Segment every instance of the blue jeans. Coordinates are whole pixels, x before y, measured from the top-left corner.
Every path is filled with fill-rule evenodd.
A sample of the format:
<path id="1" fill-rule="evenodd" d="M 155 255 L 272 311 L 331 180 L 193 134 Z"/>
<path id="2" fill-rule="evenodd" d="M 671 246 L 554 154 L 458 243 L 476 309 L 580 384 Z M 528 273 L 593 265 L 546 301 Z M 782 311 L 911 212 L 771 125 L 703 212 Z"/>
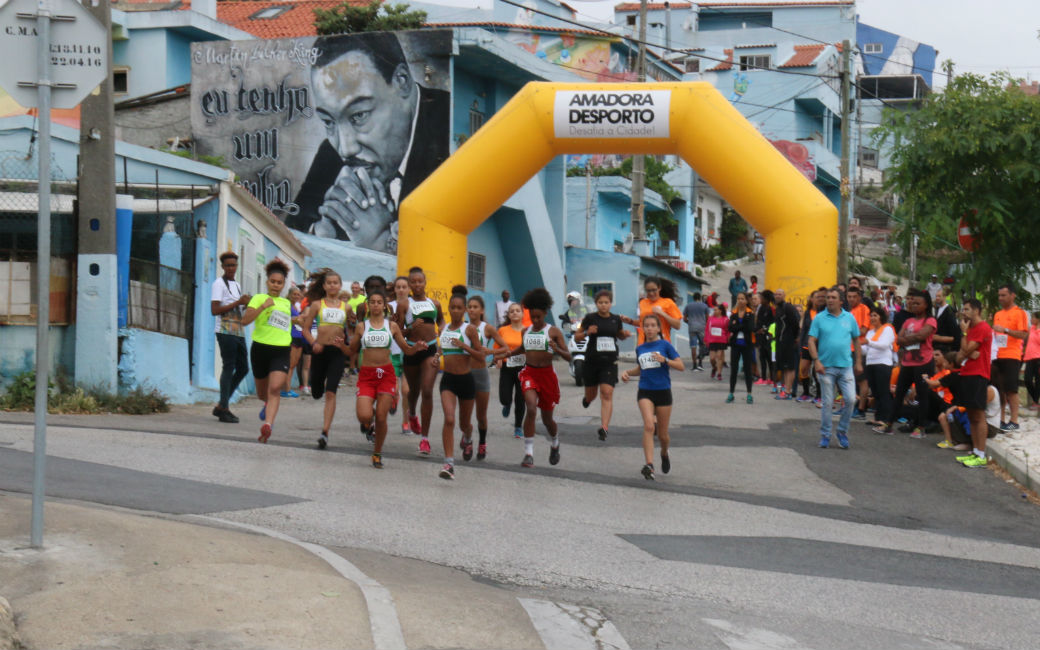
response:
<path id="1" fill-rule="evenodd" d="M 833 401 L 835 397 L 835 384 L 844 397 L 844 407 L 841 413 L 837 430 L 842 435 L 847 434 L 856 398 L 854 372 L 852 367 L 826 367 L 824 373 L 818 375 L 822 393 L 821 427 L 820 431 L 823 438 L 829 438 L 831 434 Z"/>

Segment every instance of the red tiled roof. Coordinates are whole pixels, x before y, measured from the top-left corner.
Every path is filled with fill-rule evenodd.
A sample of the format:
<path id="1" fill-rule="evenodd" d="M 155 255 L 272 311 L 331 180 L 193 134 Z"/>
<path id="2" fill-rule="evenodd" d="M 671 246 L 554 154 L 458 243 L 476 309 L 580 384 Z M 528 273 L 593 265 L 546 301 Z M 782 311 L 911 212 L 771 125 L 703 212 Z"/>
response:
<path id="1" fill-rule="evenodd" d="M 742 49 L 765 48 L 776 47 L 776 43 L 766 43 L 762 44 L 739 44 L 734 46 L 734 49 Z"/>
<path id="2" fill-rule="evenodd" d="M 811 66 L 816 59 L 826 46 L 823 44 L 815 44 L 811 45 L 794 45 L 795 53 L 784 63 L 777 66 L 779 68 L 785 68 L 806 67 Z"/>
<path id="3" fill-rule="evenodd" d="M 342 4 L 342 0 L 301 0 L 283 1 L 247 0 L 219 0 L 217 4 L 218 21 L 261 38 L 267 39 L 312 36 L 316 35 L 314 8 L 331 9 Z M 273 7 L 287 7 L 287 10 L 273 18 L 263 19 L 254 19 L 250 17 L 265 9 Z M 350 0 L 351 4 L 361 6 L 369 4 L 363 0 Z M 191 5 L 189 0 L 180 3 L 179 9 L 189 9 Z"/>
<path id="4" fill-rule="evenodd" d="M 733 61 L 734 49 L 725 49 L 724 52 L 726 56 L 726 60 L 707 70 L 709 72 L 714 72 L 731 70 L 733 66 Z"/>
<path id="5" fill-rule="evenodd" d="M 615 35 L 605 32 L 592 30 L 576 29 L 569 27 L 561 27 L 534 25 L 523 25 L 501 22 L 452 22 L 450 23 L 427 23 L 424 27 L 433 28 L 466 27 L 497 27 L 513 29 L 556 32 L 572 34 L 580 34 L 598 36 L 606 38 L 621 38 L 621 35 Z"/>
<path id="6" fill-rule="evenodd" d="M 618 12 L 635 11 L 640 11 L 640 3 L 637 2 L 633 3 L 622 3 L 615 6 L 614 10 Z M 691 3 L 686 2 L 670 3 L 670 9 L 688 9 L 692 7 Z M 662 10 L 666 8 L 664 3 L 647 3 L 647 11 Z"/>

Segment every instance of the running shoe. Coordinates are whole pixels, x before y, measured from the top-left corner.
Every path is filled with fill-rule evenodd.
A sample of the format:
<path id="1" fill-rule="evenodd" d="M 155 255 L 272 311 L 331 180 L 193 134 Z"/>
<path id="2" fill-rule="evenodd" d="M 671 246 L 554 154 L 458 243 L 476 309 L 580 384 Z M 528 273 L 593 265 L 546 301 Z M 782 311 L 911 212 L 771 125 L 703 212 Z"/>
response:
<path id="1" fill-rule="evenodd" d="M 398 394 L 395 392 L 392 397 L 392 401 L 391 406 L 389 410 L 389 415 L 395 415 L 398 409 L 398 400 L 399 402 Z"/>
<path id="2" fill-rule="evenodd" d="M 219 421 L 223 423 L 239 423 L 239 418 L 232 413 L 227 409 L 222 411 L 218 417 Z"/>
<path id="3" fill-rule="evenodd" d="M 964 466 L 970 468 L 979 468 L 986 467 L 988 461 L 986 459 L 973 454 L 971 458 L 967 459 L 961 463 Z"/>
<path id="4" fill-rule="evenodd" d="M 271 425 L 265 422 L 260 428 L 260 434 L 258 438 L 259 442 L 266 444 L 272 433 L 272 429 Z"/>
<path id="5" fill-rule="evenodd" d="M 829 436 L 821 436 L 820 440 L 817 447 L 825 449 L 829 447 Z"/>
<path id="6" fill-rule="evenodd" d="M 428 438 L 423 437 L 419 444 L 419 453 L 425 455 L 429 455 L 431 452 L 431 447 Z"/>
<path id="7" fill-rule="evenodd" d="M 487 453 L 487 448 L 486 444 L 479 444 L 477 452 L 477 460 L 485 460 Z"/>
<path id="8" fill-rule="evenodd" d="M 308 386 L 304 386 L 300 387 L 300 393 L 304 395 L 310 395 L 311 391 L 310 387 Z"/>
<path id="9" fill-rule="evenodd" d="M 808 395 L 804 394 L 800 396 L 794 401 L 801 403 L 812 402 L 812 398 Z"/>
<path id="10" fill-rule="evenodd" d="M 601 427 L 597 430 L 598 437 L 600 441 L 605 441 L 607 438 L 608 434 L 607 430 Z"/>
<path id="11" fill-rule="evenodd" d="M 212 415 L 216 417 L 220 417 L 221 413 L 227 409 L 224 409 L 218 405 L 216 407 L 215 405 L 212 411 Z"/>
<path id="12" fill-rule="evenodd" d="M 874 433 L 886 435 L 894 435 L 893 429 L 889 426 L 884 425 L 880 425 L 873 428 L 872 430 Z"/>
<path id="13" fill-rule="evenodd" d="M 581 400 L 582 407 L 587 409 L 591 403 L 590 401 L 583 397 Z"/>
<path id="14" fill-rule="evenodd" d="M 265 401 L 258 415 L 260 421 L 262 422 L 266 420 L 266 407 L 267 405 Z"/>
<path id="15" fill-rule="evenodd" d="M 896 422 L 899 424 L 905 424 L 909 422 L 907 418 L 903 417 L 899 417 Z"/>
<path id="16" fill-rule="evenodd" d="M 944 441 L 938 442 L 936 446 L 942 449 L 953 449 L 954 445 L 948 441 L 946 440 L 942 440 Z"/>
<path id="17" fill-rule="evenodd" d="M 523 467 L 529 468 L 534 467 L 534 460 L 532 455 L 526 454 L 523 458 L 521 465 Z"/>
<path id="18" fill-rule="evenodd" d="M 439 477 L 443 479 L 450 480 L 454 480 L 455 476 L 454 473 L 454 469 L 453 465 L 446 463 L 442 468 L 439 473 Z"/>
<path id="19" fill-rule="evenodd" d="M 722 380 L 723 382 L 723 377 L 721 373 L 720 373 L 716 376 L 716 380 L 721 382 Z"/>
<path id="20" fill-rule="evenodd" d="M 467 461 L 471 460 L 473 455 L 473 445 L 472 440 L 463 439 L 460 444 L 462 451 L 463 459 Z"/>
<path id="21" fill-rule="evenodd" d="M 372 466 L 377 469 L 383 469 L 384 467 L 381 458 L 382 457 L 381 453 L 373 453 L 371 457 Z"/>
<path id="22" fill-rule="evenodd" d="M 913 425 L 908 423 L 901 426 L 897 429 L 901 433 L 913 433 L 917 427 Z"/>
<path id="23" fill-rule="evenodd" d="M 361 424 L 361 432 L 365 437 L 368 442 L 373 443 L 375 442 L 374 427 L 374 423 L 367 426 Z"/>
<path id="24" fill-rule="evenodd" d="M 779 390 L 778 386 L 774 384 L 774 385 L 771 386 L 770 392 L 773 393 L 777 393 Z"/>
<path id="25" fill-rule="evenodd" d="M 793 398 L 790 394 L 785 391 L 781 389 L 778 393 L 774 399 L 777 400 L 792 400 Z"/>
<path id="26" fill-rule="evenodd" d="M 560 460 L 560 450 L 558 445 L 555 447 L 550 447 L 549 461 L 550 465 L 557 465 Z"/>
<path id="27" fill-rule="evenodd" d="M 402 422 L 401 429 L 401 434 L 406 435 L 411 435 L 412 433 L 408 420 L 407 419 Z"/>
<path id="28" fill-rule="evenodd" d="M 648 480 L 655 480 L 654 468 L 653 468 L 652 464 L 645 464 L 642 468 L 641 472 L 644 478 Z"/>
<path id="29" fill-rule="evenodd" d="M 409 418 L 409 424 L 412 432 L 416 435 L 422 435 L 422 430 L 420 421 L 417 416 L 414 415 Z"/>
<path id="30" fill-rule="evenodd" d="M 822 399 L 818 397 L 817 397 L 812 400 L 814 404 L 815 405 L 819 408 L 823 407 L 822 406 Z"/>
<path id="31" fill-rule="evenodd" d="M 289 390 L 291 391 L 281 391 L 280 397 L 289 398 L 298 398 L 301 396 L 295 391 Z"/>
<path id="32" fill-rule="evenodd" d="M 734 400 L 734 395 L 731 393 L 726 397 L 725 402 L 728 403 L 732 403 Z"/>
<path id="33" fill-rule="evenodd" d="M 836 436 L 840 449 L 847 450 L 850 446 L 849 441 L 845 433 L 837 432 Z"/>
<path id="34" fill-rule="evenodd" d="M 973 452 L 968 454 L 955 457 L 955 460 L 960 463 L 962 463 L 967 460 L 977 457 Z"/>
<path id="35" fill-rule="evenodd" d="M 910 438 L 917 439 L 923 439 L 927 436 L 922 428 L 918 427 L 910 434 Z"/>
<path id="36" fill-rule="evenodd" d="M 504 418 L 509 416 L 510 410 L 510 404 L 507 404 L 502 407 L 502 415 Z"/>
<path id="37" fill-rule="evenodd" d="M 524 438 L 522 429 L 520 427 L 516 427 L 514 430 L 514 437 L 515 439 L 519 439 Z"/>
<path id="38" fill-rule="evenodd" d="M 749 404 L 753 404 L 754 400 L 752 395 L 749 393 L 746 398 L 746 402 Z"/>
<path id="39" fill-rule="evenodd" d="M 851 415 L 852 419 L 865 419 L 867 414 L 863 411 L 856 408 Z"/>
<path id="40" fill-rule="evenodd" d="M 661 457 L 661 469 L 664 474 L 668 474 L 670 470 L 670 460 L 669 456 L 662 454 Z"/>
<path id="41" fill-rule="evenodd" d="M 1018 423 L 1012 422 L 1008 422 L 1005 427 L 1002 427 L 1002 430 L 1007 431 L 1018 431 L 1020 428 Z"/>
<path id="42" fill-rule="evenodd" d="M 317 442 L 318 448 L 322 450 L 326 448 L 328 443 L 328 433 L 322 432 Z"/>

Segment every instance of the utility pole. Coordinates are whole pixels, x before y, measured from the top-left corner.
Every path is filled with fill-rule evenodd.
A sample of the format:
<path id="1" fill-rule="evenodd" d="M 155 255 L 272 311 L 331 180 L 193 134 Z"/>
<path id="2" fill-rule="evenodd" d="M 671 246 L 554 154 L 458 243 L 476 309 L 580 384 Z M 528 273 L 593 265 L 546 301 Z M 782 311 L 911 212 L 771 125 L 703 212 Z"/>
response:
<path id="1" fill-rule="evenodd" d="M 645 242 L 644 201 L 645 171 L 645 159 L 643 154 L 633 155 L 632 176 L 631 230 L 634 242 Z M 646 80 L 646 42 L 647 0 L 641 0 L 640 4 L 639 25 L 639 38 L 637 67 L 638 81 L 643 84 Z M 642 254 L 646 251 L 636 251 Z"/>
<path id="2" fill-rule="evenodd" d="M 587 250 L 590 246 L 590 227 L 592 203 L 591 182 L 591 161 L 586 161 L 586 205 L 585 228 L 585 247 Z"/>
<path id="3" fill-rule="evenodd" d="M 670 6 L 670 2 L 666 1 L 664 4 L 665 10 L 665 48 L 669 55 L 671 54 L 671 30 L 670 26 L 671 22 Z"/>
<path id="4" fill-rule="evenodd" d="M 839 282 L 845 282 L 848 276 L 848 259 L 849 215 L 851 204 L 850 160 L 851 116 L 851 73 L 850 69 L 851 53 L 851 48 L 849 40 L 843 40 L 842 47 L 841 70 L 840 74 L 841 82 L 841 150 L 840 173 L 841 177 L 840 188 L 838 263 L 837 274 Z"/>

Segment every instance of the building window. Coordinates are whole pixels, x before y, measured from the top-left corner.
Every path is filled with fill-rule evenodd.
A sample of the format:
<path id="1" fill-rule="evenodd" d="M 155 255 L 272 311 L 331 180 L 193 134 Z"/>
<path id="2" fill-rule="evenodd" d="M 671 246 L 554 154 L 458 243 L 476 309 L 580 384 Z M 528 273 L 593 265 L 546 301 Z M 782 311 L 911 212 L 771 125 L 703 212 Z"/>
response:
<path id="1" fill-rule="evenodd" d="M 37 285 L 39 274 L 37 254 L 37 207 L 29 192 L 7 191 L 0 196 L 0 325 L 35 323 L 37 312 Z M 76 221 L 72 214 L 55 212 L 52 216 L 51 231 L 51 258 L 48 266 L 50 278 L 49 322 L 53 324 L 69 324 L 73 319 L 74 268 L 77 238 Z"/>
<path id="2" fill-rule="evenodd" d="M 276 18 L 293 7 L 289 6 L 274 6 L 272 7 L 268 7 L 256 12 L 248 18 L 252 20 L 263 20 Z"/>
<path id="3" fill-rule="evenodd" d="M 485 114 L 478 109 L 476 99 L 473 105 L 469 112 L 469 131 L 470 135 L 476 132 L 483 124 L 485 120 Z"/>
<path id="4" fill-rule="evenodd" d="M 861 166 L 876 169 L 878 166 L 878 150 L 867 148 L 860 148 L 859 157 L 859 162 Z"/>
<path id="5" fill-rule="evenodd" d="M 128 78 L 129 68 L 125 67 L 118 67 L 113 69 L 113 93 L 117 95 L 126 94 L 128 93 Z"/>
<path id="6" fill-rule="evenodd" d="M 881 54 L 883 51 L 883 45 L 880 43 L 868 43 L 863 46 L 863 52 L 866 54 Z"/>
<path id="7" fill-rule="evenodd" d="M 481 290 L 485 290 L 485 280 L 486 256 L 474 253 L 468 253 L 468 267 L 467 282 L 468 286 Z"/>
<path id="8" fill-rule="evenodd" d="M 743 55 L 739 57 L 739 65 L 741 71 L 761 69 L 768 69 L 770 66 L 770 55 Z"/>
<path id="9" fill-rule="evenodd" d="M 595 305 L 595 296 L 599 291 L 606 290 L 611 292 L 615 301 L 618 297 L 614 293 L 614 282 L 587 282 L 582 284 L 582 296 L 584 305 Z"/>
<path id="10" fill-rule="evenodd" d="M 630 15 L 626 17 L 627 19 L 627 24 L 630 26 L 635 26 L 637 23 L 637 16 L 635 15 Z"/>
<path id="11" fill-rule="evenodd" d="M 696 73 L 700 72 L 700 59 L 697 57 L 690 57 L 685 60 L 685 69 L 684 67 L 686 73 Z"/>

